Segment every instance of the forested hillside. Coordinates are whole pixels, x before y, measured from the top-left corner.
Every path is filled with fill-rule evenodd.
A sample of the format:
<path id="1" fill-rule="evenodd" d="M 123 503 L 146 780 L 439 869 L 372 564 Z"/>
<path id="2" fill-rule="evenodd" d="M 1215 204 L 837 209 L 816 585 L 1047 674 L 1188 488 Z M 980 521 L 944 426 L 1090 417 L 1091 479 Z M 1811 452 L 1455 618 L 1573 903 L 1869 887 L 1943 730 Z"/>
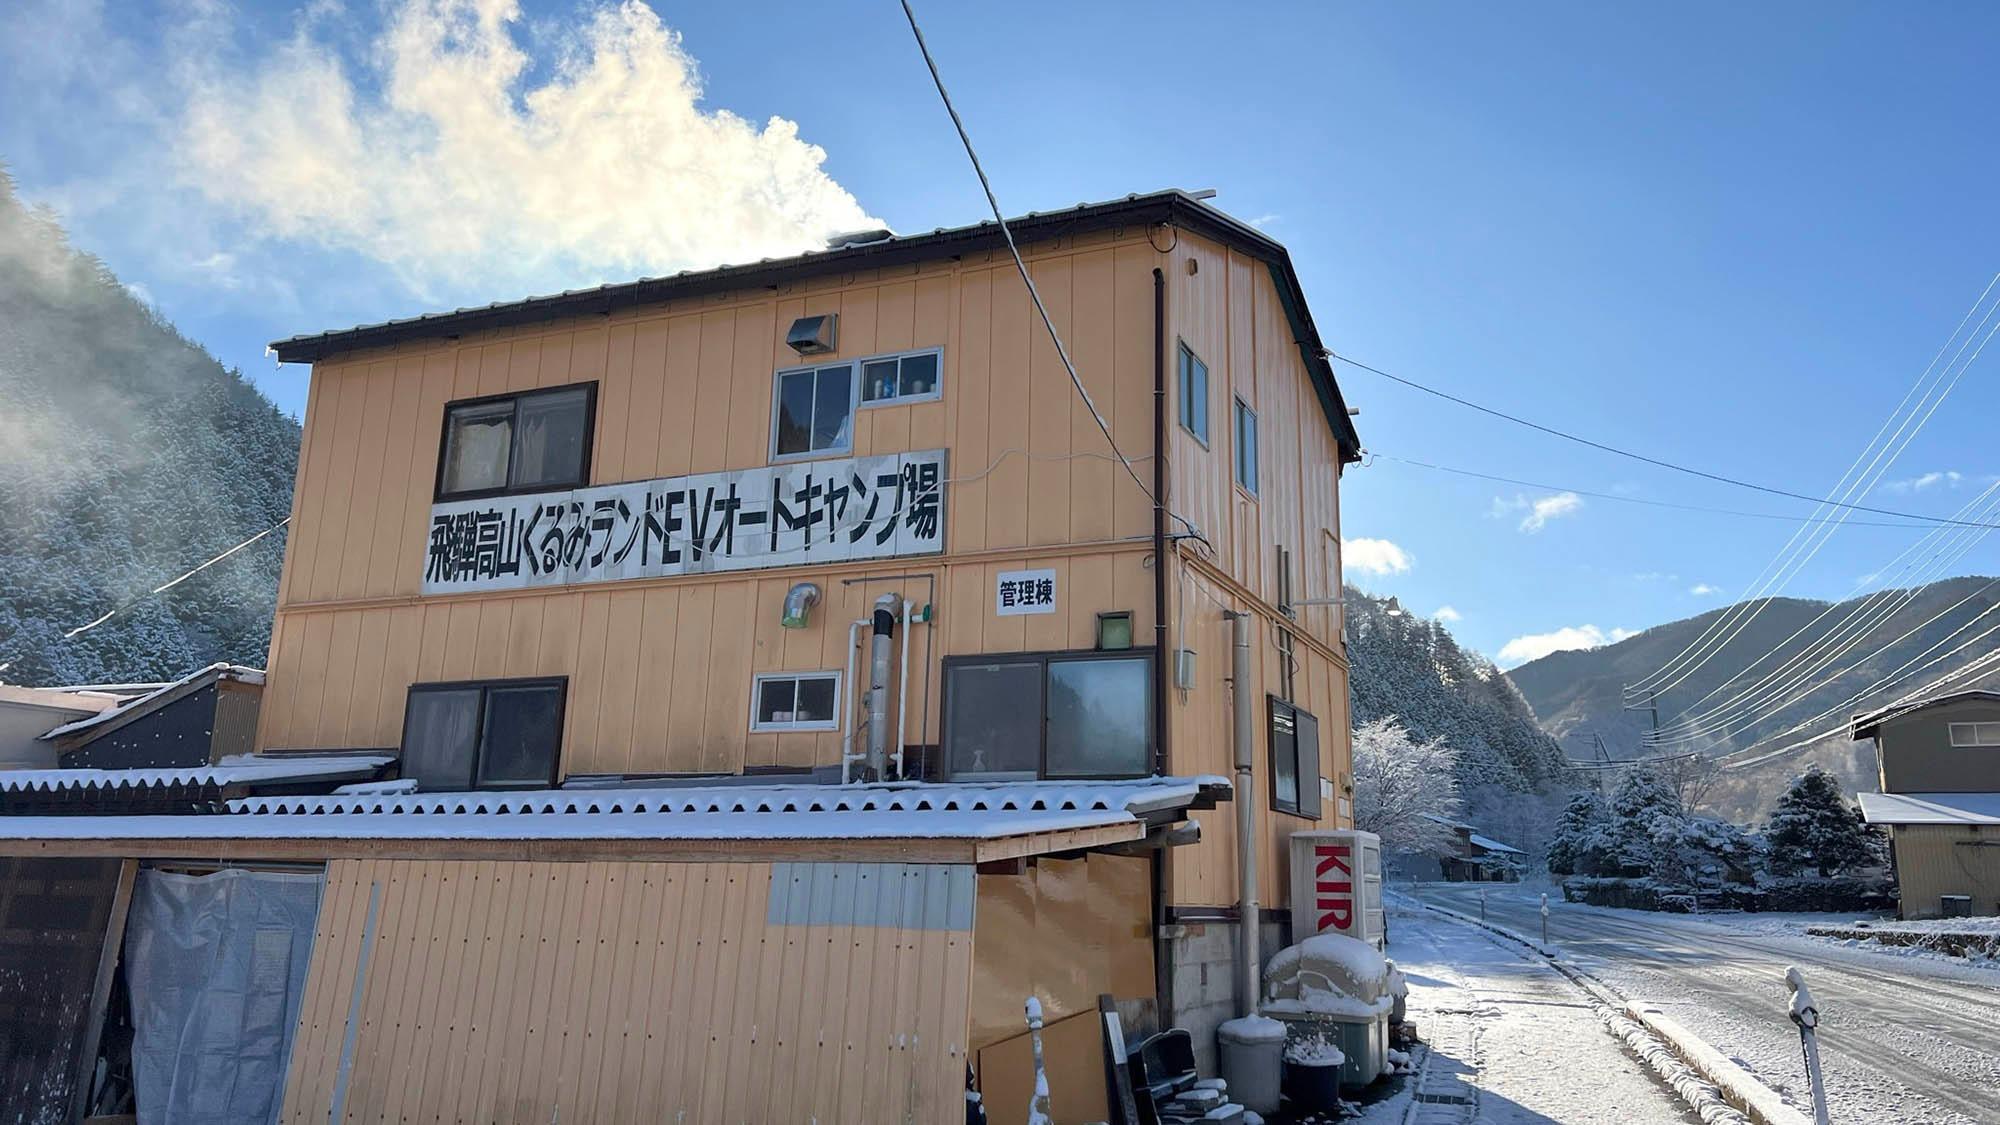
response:
<path id="1" fill-rule="evenodd" d="M 102 262 L 73 248 L 52 213 L 25 206 L 0 171 L 0 665 L 0 681 L 31 684 L 148 680 L 174 676 L 217 660 L 263 665 L 284 541 L 282 531 L 70 641 L 61 635 L 282 520 L 289 510 L 300 428 L 250 385 L 132 296 Z"/>
<path id="2" fill-rule="evenodd" d="M 1849 792 L 1875 788 L 1873 747 L 1851 742 L 1840 727 L 1844 719 L 1927 684 L 1991 648 L 1990 641 L 1952 652 L 1995 623 L 1987 614 L 2000 604 L 2000 580 L 1963 576 L 1839 603 L 1783 598 L 1769 600 L 1718 655 L 1659 695 L 1659 720 L 1670 728 L 1684 712 L 1707 716 L 1702 737 L 1674 747 L 1718 754 L 1759 744 L 1774 749 L 1819 734 L 1812 746 L 1750 769 L 1728 772 L 1707 800 L 1710 809 L 1740 820 L 1759 818 L 1788 782 L 1809 764 L 1819 764 L 1839 777 Z M 1622 688 L 1661 668 L 1690 646 L 1725 609 L 1670 623 L 1602 648 L 1554 653 L 1507 673 L 1545 725 L 1574 757 L 1591 758 L 1599 735 L 1613 759 L 1648 754 L 1640 742 L 1652 719 L 1647 712 L 1621 710 Z"/>

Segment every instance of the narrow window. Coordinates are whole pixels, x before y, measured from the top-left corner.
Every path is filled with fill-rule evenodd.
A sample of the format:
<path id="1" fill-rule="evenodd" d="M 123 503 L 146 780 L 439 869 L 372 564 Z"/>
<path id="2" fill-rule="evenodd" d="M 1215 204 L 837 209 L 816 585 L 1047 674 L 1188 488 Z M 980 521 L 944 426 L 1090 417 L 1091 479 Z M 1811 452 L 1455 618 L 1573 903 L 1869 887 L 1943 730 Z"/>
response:
<path id="1" fill-rule="evenodd" d="M 2000 722 L 1954 722 L 1949 724 L 1949 738 L 1951 746 L 1958 748 L 2000 747 Z"/>
<path id="2" fill-rule="evenodd" d="M 822 731 L 839 729 L 840 674 L 836 672 L 765 674 L 756 676 L 753 687 L 753 710 L 751 727 L 752 731 Z"/>
<path id="3" fill-rule="evenodd" d="M 933 350 L 897 356 L 891 355 L 862 361 L 862 402 L 866 404 L 918 401 L 935 398 L 939 395 L 940 352 Z"/>
<path id="4" fill-rule="evenodd" d="M 817 368 L 778 372 L 773 437 L 773 458 L 802 457 L 851 449 L 854 402 L 854 364 L 841 364 Z"/>
<path id="5" fill-rule="evenodd" d="M 566 680 L 541 679 L 444 684 L 416 684 L 410 688 L 402 742 L 401 775 L 417 780 L 421 792 L 546 788 L 554 783 L 561 741 Z"/>
<path id="6" fill-rule="evenodd" d="M 1257 415 L 1240 399 L 1235 399 L 1236 481 L 1247 491 L 1253 495 L 1258 494 L 1258 442 Z"/>
<path id="7" fill-rule="evenodd" d="M 595 383 L 562 388 L 447 403 L 436 496 L 438 500 L 577 487 L 587 483 L 594 412 Z"/>
<path id="8" fill-rule="evenodd" d="M 1093 651 L 952 659 L 946 662 L 944 747 L 946 768 L 952 777 L 1097 778 L 1146 776 L 1150 772 L 1153 741 L 1151 656 L 1127 652 L 1108 654 Z"/>
<path id="9" fill-rule="evenodd" d="M 1321 779 L 1317 717 L 1275 696 L 1268 696 L 1269 720 L 1269 743 L 1272 784 L 1272 809 L 1317 820 L 1321 814 Z"/>
<path id="10" fill-rule="evenodd" d="M 1209 440 L 1208 385 L 1208 367 L 1184 343 L 1178 349 L 1179 365 L 1180 424 L 1206 446 Z"/>

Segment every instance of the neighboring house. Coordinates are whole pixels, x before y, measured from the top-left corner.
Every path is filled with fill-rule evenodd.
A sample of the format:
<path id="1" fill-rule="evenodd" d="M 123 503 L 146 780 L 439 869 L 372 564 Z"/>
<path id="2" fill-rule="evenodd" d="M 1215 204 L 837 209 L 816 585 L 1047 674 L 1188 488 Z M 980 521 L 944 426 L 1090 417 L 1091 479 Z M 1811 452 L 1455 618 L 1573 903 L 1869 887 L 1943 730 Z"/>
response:
<path id="1" fill-rule="evenodd" d="M 1881 792 L 1858 795 L 1864 818 L 1888 830 L 1904 918 L 2000 913 L 2000 691 L 1968 690 L 1905 704 L 1857 717 L 1851 726 L 1854 740 L 1873 738 L 1878 753 Z"/>
<path id="2" fill-rule="evenodd" d="M 280 341 L 280 360 L 314 364 L 258 737 L 259 756 L 395 753 L 403 790 L 233 799 L 213 816 L 0 818 L 0 853 L 324 872 L 310 965 L 285 1001 L 301 1015 L 282 1098 L 288 1118 L 402 1115 L 541 1121 L 632 1106 L 641 1120 L 956 1120 L 969 1068 L 998 1121 L 1026 1114 L 1022 1000 L 1041 998 L 1054 1042 L 1096 1042 L 1099 995 L 1114 995 L 1138 1022 L 1191 1027 L 1205 1059 L 1233 996 L 1238 843 L 1232 815 L 1192 818 L 1222 800 L 1252 801 L 1266 953 L 1287 940 L 1290 833 L 1352 825 L 1347 674 L 1339 617 L 1339 479 L 1360 446 L 1286 251 L 1266 234 L 1173 190 L 1024 218 L 1013 229 L 1089 394 L 1139 482 L 1120 464 L 1042 327 L 996 225 L 843 239 L 826 251 Z M 1231 792 L 1233 710 L 1255 717 L 1253 786 Z M 1249 621 L 1250 678 L 1231 685 L 1232 612 Z"/>
<path id="3" fill-rule="evenodd" d="M 210 766 L 229 757 L 252 752 L 265 673 L 256 669 L 217 663 L 166 684 L 131 686 L 129 695 L 106 709 L 48 730 L 40 738 L 52 746 L 63 768 L 154 768 Z"/>
<path id="4" fill-rule="evenodd" d="M 1495 882 L 1514 882 L 1519 880 L 1522 851 L 1480 834 L 1476 826 L 1428 814 L 1421 814 L 1426 819 L 1448 828 L 1452 834 L 1451 842 L 1434 853 L 1443 880 L 1450 881 Z"/>
<path id="5" fill-rule="evenodd" d="M 92 717 L 117 705 L 123 697 L 109 692 L 67 688 L 37 688 L 0 684 L 0 769 L 52 767 L 56 761 L 55 749 L 41 739 L 50 729 Z"/>

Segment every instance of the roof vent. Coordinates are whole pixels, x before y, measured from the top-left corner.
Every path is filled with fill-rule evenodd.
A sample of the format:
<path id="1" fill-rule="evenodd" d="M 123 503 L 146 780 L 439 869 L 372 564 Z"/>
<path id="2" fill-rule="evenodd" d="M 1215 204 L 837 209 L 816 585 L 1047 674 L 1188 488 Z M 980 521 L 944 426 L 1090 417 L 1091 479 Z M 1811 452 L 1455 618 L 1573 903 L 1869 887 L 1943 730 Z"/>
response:
<path id="1" fill-rule="evenodd" d="M 826 247 L 830 250 L 837 250 L 873 244 L 889 240 L 895 237 L 894 232 L 884 227 L 864 230 L 840 233 L 829 236 Z"/>
<path id="2" fill-rule="evenodd" d="M 831 353 L 835 350 L 837 313 L 796 318 L 789 329 L 786 343 L 801 356 Z"/>

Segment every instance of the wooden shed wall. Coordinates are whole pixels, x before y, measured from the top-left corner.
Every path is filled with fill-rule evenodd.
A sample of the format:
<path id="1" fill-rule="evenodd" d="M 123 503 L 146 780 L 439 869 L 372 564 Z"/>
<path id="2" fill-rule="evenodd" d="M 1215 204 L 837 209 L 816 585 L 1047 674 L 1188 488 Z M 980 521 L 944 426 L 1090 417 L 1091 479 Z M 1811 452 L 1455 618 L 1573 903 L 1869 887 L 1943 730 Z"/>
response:
<path id="1" fill-rule="evenodd" d="M 287 1085 L 283 1122 L 326 1123 L 340 1095 L 338 1121 L 549 1122 L 933 1122 L 962 1116 L 968 986 L 972 951 L 969 908 L 959 929 L 843 922 L 771 925 L 774 864 L 490 863 L 349 860 L 331 862 Z M 875 905 L 875 917 L 923 916 L 911 898 L 938 884 L 919 875 L 881 878 L 857 887 L 849 902 Z M 872 912 L 855 905 L 847 915 L 868 920 Z"/>
<path id="2" fill-rule="evenodd" d="M 1940 899 L 1944 895 L 1970 895 L 1973 915 L 2000 915 L 2000 827 L 1970 825 L 1904 825 L 1891 829 L 1902 914 L 1905 918 L 1939 917 L 1942 909 Z"/>

